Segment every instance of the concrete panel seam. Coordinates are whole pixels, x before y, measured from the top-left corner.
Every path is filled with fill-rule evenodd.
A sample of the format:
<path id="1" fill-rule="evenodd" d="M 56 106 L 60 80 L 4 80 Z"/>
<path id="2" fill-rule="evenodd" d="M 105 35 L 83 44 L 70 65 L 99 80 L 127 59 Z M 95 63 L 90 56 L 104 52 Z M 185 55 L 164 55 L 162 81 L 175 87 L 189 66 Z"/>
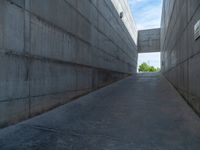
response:
<path id="1" fill-rule="evenodd" d="M 106 2 L 106 7 L 108 8 L 115 18 L 115 19 L 119 24 L 119 19 L 115 17 L 117 16 L 113 13 L 114 12 L 110 10 L 112 9 L 108 6 L 107 1 L 104 0 L 105 4 Z M 132 42 L 134 41 L 129 32 L 128 31 L 128 30 L 125 31 L 124 28 L 123 28 L 120 26 L 125 33 L 128 33 L 129 37 L 128 39 L 130 43 L 131 42 L 133 44 Z M 103 15 L 100 11 L 100 15 L 101 13 L 102 15 L 107 21 L 110 25 L 109 19 L 108 21 Z M 125 25 L 124 22 L 120 22 L 124 25 L 124 27 L 127 29 Z M 120 39 L 125 40 L 123 38 Z M 120 34 L 119 36 L 121 37 Z M 116 33 L 118 33 L 117 31 Z M 111 24 L 111 26 L 112 26 L 112 25 Z M 129 38 L 130 38 L 130 39 L 129 40 Z M 131 39 L 133 40 L 130 40 Z M 135 44 L 136 44 L 136 43 L 135 42 Z"/>
<path id="2" fill-rule="evenodd" d="M 103 32 L 99 30 L 96 26 L 91 23 L 89 19 L 88 19 L 82 14 L 72 5 L 68 2 L 69 1 L 63 0 L 75 10 L 86 20 L 87 20 L 87 22 L 91 24 L 97 31 L 101 33 L 106 37 L 115 45 L 119 48 L 121 48 L 119 49 L 129 57 L 132 59 L 129 54 L 128 54 L 118 45 L 114 42 L 113 41 L 113 40 L 109 38 L 111 37 L 109 37 Z M 110 26 L 114 29 L 112 25 L 110 23 L 103 15 L 98 9 L 91 1 L 92 0 L 89 0 L 93 6 L 93 7 L 97 8 L 96 9 L 107 22 Z M 119 36 L 125 43 L 124 38 L 123 40 L 119 34 Z M 117 33 L 119 32 L 114 31 Z"/>
<path id="3" fill-rule="evenodd" d="M 92 68 L 104 71 L 114 72 L 116 73 L 120 73 L 124 74 L 124 72 L 121 72 L 113 70 L 109 70 L 107 69 L 94 66 L 93 66 L 82 64 L 77 63 L 73 62 L 60 60 L 46 57 L 36 55 L 32 55 L 28 53 L 21 53 L 9 50 L 9 52 L 6 52 L 4 53 L 0 51 L 0 53 L 10 56 L 14 56 L 23 58 L 33 60 L 31 61 L 38 60 L 45 62 L 50 62 L 62 64 L 66 64 L 76 66 L 83 67 Z"/>
<path id="4" fill-rule="evenodd" d="M 25 9 L 23 10 L 29 12 L 29 13 L 37 18 L 37 19 L 42 20 L 49 24 L 49 25 L 53 25 L 52 26 L 61 30 L 66 33 L 70 34 L 72 36 L 77 38 L 85 43 L 86 43 L 102 51 L 112 57 L 123 62 L 125 61 L 121 59 L 114 56 L 102 49 L 96 46 L 91 44 L 91 43 L 86 40 L 85 40 L 74 34 L 68 31 L 64 30 L 64 29 L 59 27 L 54 24 L 53 24 L 47 20 L 43 18 L 42 18 L 34 13 L 29 11 L 30 10 L 25 10 Z M 133 59 L 129 54 L 125 53 L 130 59 Z M 16 4 L 14 3 L 13 3 L 14 5 Z M 122 50 L 119 46 L 118 48 L 120 48 Z M 115 45 L 117 46 L 116 43 Z M 16 6 L 18 6 L 17 4 Z"/>

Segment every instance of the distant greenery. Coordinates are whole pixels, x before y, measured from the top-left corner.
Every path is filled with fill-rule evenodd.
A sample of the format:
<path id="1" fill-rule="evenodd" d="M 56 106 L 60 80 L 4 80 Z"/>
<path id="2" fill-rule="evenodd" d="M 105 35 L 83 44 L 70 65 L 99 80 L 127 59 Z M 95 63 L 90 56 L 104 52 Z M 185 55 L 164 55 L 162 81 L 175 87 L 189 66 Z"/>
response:
<path id="1" fill-rule="evenodd" d="M 139 72 L 159 72 L 160 70 L 160 68 L 156 68 L 152 66 L 150 66 L 146 63 L 142 63 L 139 67 Z"/>

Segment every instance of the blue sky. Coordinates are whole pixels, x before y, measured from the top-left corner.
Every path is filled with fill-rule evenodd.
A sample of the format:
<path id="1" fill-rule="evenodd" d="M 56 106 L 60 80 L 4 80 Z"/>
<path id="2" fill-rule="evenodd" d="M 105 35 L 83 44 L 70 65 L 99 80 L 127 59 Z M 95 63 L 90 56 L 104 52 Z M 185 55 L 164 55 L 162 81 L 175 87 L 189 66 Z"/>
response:
<path id="1" fill-rule="evenodd" d="M 156 28 L 160 27 L 161 14 L 162 6 L 162 0 L 128 0 L 136 22 L 137 26 L 137 27 L 139 30 L 143 29 Z"/>

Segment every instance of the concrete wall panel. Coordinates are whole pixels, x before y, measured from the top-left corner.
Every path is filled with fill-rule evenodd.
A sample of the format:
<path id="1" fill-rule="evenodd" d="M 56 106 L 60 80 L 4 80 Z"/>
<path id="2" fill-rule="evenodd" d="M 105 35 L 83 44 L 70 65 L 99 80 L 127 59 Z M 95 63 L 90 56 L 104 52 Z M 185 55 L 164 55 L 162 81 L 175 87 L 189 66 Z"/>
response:
<path id="1" fill-rule="evenodd" d="M 200 18 L 200 2 L 197 0 L 189 0 L 191 1 L 186 0 L 180 1 L 181 0 L 174 1 L 176 0 L 170 1 L 164 0 L 163 5 L 163 10 L 161 28 L 161 43 L 162 71 L 167 78 L 177 89 L 185 98 L 192 107 L 200 114 L 200 97 L 199 93 L 200 89 L 199 84 L 200 79 L 199 76 L 199 63 L 200 54 L 199 56 L 200 48 L 200 39 L 194 40 L 194 26 Z"/>
<path id="2" fill-rule="evenodd" d="M 137 49 L 135 37 L 137 36 L 135 24 L 129 22 L 132 18 L 128 4 L 126 0 L 115 1 L 107 0 L 47 0 L 0 0 L 0 67 L 2 68 L 0 74 L 0 111 L 2 111 L 0 117 L 0 127 L 2 127 L 41 113 L 67 102 L 76 97 L 116 81 L 136 72 L 137 60 Z M 122 9 L 126 15 L 124 19 L 119 17 L 119 13 Z"/>
<path id="3" fill-rule="evenodd" d="M 8 4 L 10 3 L 5 3 L 5 7 L 4 8 L 2 24 L 3 28 L 3 43 L 4 49 L 6 49 L 8 51 L 13 51 L 22 52 L 24 49 L 24 11 L 20 9 L 17 6 L 13 5 Z"/>
<path id="4" fill-rule="evenodd" d="M 19 56 L 13 55 L 4 54 L 0 53 L 0 69 L 1 67 L 0 76 L 0 101 L 4 101 L 9 100 L 24 98 L 29 96 L 29 85 L 27 69 L 27 59 L 21 58 Z"/>
<path id="5" fill-rule="evenodd" d="M 14 123 L 19 121 L 22 120 L 27 119 L 29 116 L 29 99 L 20 99 L 18 100 L 8 101 L 4 101 L 0 103 L 0 118 L 1 126 L 7 126 Z"/>
<path id="6" fill-rule="evenodd" d="M 200 63 L 200 56 L 199 54 L 195 56 L 189 61 L 189 74 L 190 72 L 189 81 L 189 101 L 194 108 L 195 108 L 197 112 L 200 112 L 200 91 L 199 93 L 200 89 L 200 68 L 196 66 Z"/>

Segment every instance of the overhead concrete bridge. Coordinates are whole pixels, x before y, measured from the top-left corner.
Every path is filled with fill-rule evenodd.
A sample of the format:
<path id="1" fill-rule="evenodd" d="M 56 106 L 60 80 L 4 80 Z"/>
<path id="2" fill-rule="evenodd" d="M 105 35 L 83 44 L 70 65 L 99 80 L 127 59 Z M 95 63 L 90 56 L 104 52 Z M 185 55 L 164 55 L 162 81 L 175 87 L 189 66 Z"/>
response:
<path id="1" fill-rule="evenodd" d="M 200 144 L 200 38 L 200 0 L 163 0 L 163 8 L 161 24 L 161 28 L 138 31 L 131 13 L 127 0 L 0 0 L 0 134 L 0 150 L 200 150 Z M 136 74 L 138 53 L 161 52 L 161 73 Z"/>

